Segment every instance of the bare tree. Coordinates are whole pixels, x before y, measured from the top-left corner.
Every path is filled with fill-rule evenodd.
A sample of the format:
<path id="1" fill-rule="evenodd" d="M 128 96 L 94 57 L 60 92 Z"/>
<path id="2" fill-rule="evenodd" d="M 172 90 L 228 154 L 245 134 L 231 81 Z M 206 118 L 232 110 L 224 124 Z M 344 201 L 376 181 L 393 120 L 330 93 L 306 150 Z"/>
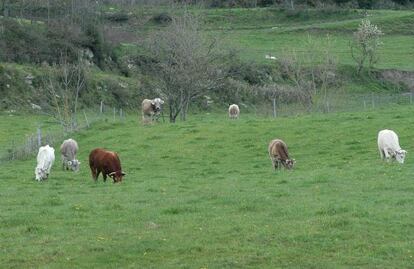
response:
<path id="1" fill-rule="evenodd" d="M 159 32 L 152 38 L 150 48 L 157 62 L 155 70 L 158 78 L 158 86 L 166 97 L 169 108 L 170 117 L 170 122 L 175 122 L 178 115 L 181 113 L 181 119 L 185 121 L 190 103 L 196 98 L 201 96 L 221 84 L 225 73 L 219 64 L 220 57 L 217 51 L 216 41 L 206 39 L 199 30 L 199 24 L 197 19 L 186 11 L 181 17 L 173 18 L 172 22 L 166 29 Z"/>
<path id="2" fill-rule="evenodd" d="M 85 78 L 84 69 L 81 62 L 74 64 L 69 64 L 63 60 L 60 65 L 56 65 L 50 73 L 44 79 L 44 83 L 48 94 L 49 110 L 48 114 L 60 123 L 65 132 L 71 132 L 77 128 L 77 116 L 79 93 L 84 88 L 85 82 Z"/>
<path id="3" fill-rule="evenodd" d="M 296 89 L 296 92 L 290 88 L 271 87 L 272 91 L 278 94 L 283 92 L 282 96 L 294 97 L 304 105 L 309 111 L 314 103 L 315 97 L 322 97 L 325 105 L 327 104 L 328 90 L 339 83 L 336 77 L 337 65 L 337 61 L 331 52 L 332 46 L 332 41 L 329 35 L 321 42 L 317 42 L 309 35 L 306 45 L 306 49 L 303 53 L 299 53 L 295 50 L 288 51 L 284 56 L 279 59 L 278 63 L 283 78 L 292 86 Z"/>

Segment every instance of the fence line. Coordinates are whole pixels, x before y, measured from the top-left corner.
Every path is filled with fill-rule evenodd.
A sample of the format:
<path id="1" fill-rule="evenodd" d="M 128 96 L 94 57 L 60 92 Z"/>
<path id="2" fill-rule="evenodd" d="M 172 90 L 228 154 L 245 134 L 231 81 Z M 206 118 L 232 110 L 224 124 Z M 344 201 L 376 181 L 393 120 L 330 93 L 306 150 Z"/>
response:
<path id="1" fill-rule="evenodd" d="M 414 93 L 410 92 L 411 93 L 395 94 L 359 94 L 349 95 L 349 94 L 330 96 L 325 99 L 322 98 L 314 100 L 312 106 L 308 107 L 301 104 L 295 103 L 288 104 L 284 103 L 279 103 L 272 99 L 268 102 L 258 106 L 246 106 L 245 109 L 258 115 L 273 117 L 279 117 L 294 116 L 303 114 L 322 113 L 352 112 L 365 111 L 372 109 L 389 106 L 390 105 L 404 105 L 413 104 L 413 97 Z"/>
<path id="2" fill-rule="evenodd" d="M 367 111 L 371 109 L 383 107 L 391 105 L 404 105 L 413 104 L 413 92 L 401 94 L 368 94 L 340 95 L 330 96 L 325 99 L 316 99 L 309 109 L 303 105 L 295 103 L 289 104 L 278 103 L 274 98 L 270 102 L 259 105 L 244 106 L 244 110 L 252 112 L 257 116 L 279 117 L 294 116 L 303 114 L 348 112 Z M 34 156 L 40 146 L 48 144 L 57 148 L 65 137 L 69 136 L 73 133 L 64 133 L 61 129 L 60 131 L 46 132 L 39 126 L 32 134 L 28 136 L 22 144 L 18 144 L 14 139 L 10 140 L 10 146 L 0 149 L 0 163 L 11 160 L 26 159 Z M 111 119 L 115 122 L 125 122 L 127 114 L 123 108 L 108 107 L 102 101 L 99 107 L 92 110 L 82 112 L 78 117 L 75 132 L 88 128 L 92 125 L 100 121 L 107 121 Z M 241 108 L 243 112 L 243 106 Z"/>
<path id="3" fill-rule="evenodd" d="M 32 134 L 28 135 L 26 139 L 22 143 L 18 143 L 12 138 L 10 142 L 10 146 L 0 150 L 0 163 L 12 160 L 21 160 L 33 157 L 37 153 L 39 146 L 49 145 L 57 149 L 64 139 L 77 132 L 84 129 L 90 128 L 90 126 L 100 121 L 107 121 L 111 119 L 115 122 L 125 122 L 126 116 L 125 111 L 121 108 L 118 109 L 115 107 L 105 110 L 103 101 L 97 109 L 86 111 L 84 110 L 78 117 L 76 121 L 76 127 L 73 132 L 65 133 L 62 129 L 54 131 L 45 131 L 40 124 Z M 119 114 L 115 113 L 119 110 Z"/>

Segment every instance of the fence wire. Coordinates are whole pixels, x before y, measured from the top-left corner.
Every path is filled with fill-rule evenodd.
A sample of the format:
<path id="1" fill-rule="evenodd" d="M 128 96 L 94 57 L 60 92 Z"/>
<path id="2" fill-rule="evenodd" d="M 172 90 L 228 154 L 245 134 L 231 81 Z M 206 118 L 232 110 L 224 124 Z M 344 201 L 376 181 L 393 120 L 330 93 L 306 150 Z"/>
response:
<path id="1" fill-rule="evenodd" d="M 9 146 L 8 144 L 0 150 L 0 163 L 15 160 L 23 160 L 33 158 L 37 153 L 40 146 L 49 145 L 55 148 L 55 155 L 59 150 L 59 148 L 64 139 L 68 138 L 75 133 L 84 129 L 86 129 L 100 121 L 105 122 L 111 121 L 114 122 L 124 122 L 128 114 L 122 109 L 102 106 L 92 110 L 84 111 L 77 116 L 77 120 L 74 128 L 72 132 L 64 132 L 63 128 L 57 131 L 50 131 L 43 129 L 41 124 L 39 124 L 38 128 L 34 130 L 32 134 L 28 135 L 23 142 L 17 141 L 13 138 L 10 138 Z"/>

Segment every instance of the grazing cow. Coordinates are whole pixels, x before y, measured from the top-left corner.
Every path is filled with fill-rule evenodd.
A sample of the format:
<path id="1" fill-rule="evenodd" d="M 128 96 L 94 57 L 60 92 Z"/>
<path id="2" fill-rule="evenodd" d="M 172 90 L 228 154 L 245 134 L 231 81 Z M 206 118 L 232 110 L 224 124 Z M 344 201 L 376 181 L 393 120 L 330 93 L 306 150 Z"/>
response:
<path id="1" fill-rule="evenodd" d="M 391 159 L 396 159 L 399 163 L 403 164 L 407 152 L 401 148 L 399 144 L 399 140 L 397 135 L 394 131 L 386 129 L 385 130 L 381 130 L 378 134 L 378 147 L 380 154 L 381 159 L 389 161 Z"/>
<path id="2" fill-rule="evenodd" d="M 231 104 L 230 106 L 229 104 L 228 114 L 229 112 L 229 117 L 232 119 L 238 119 L 240 114 L 240 110 L 238 105 L 236 104 Z"/>
<path id="3" fill-rule="evenodd" d="M 37 156 L 37 165 L 35 169 L 35 178 L 38 182 L 39 181 L 47 179 L 50 173 L 51 168 L 55 159 L 54 150 L 54 148 L 49 146 L 50 145 L 45 145 L 47 146 L 40 147 Z"/>
<path id="4" fill-rule="evenodd" d="M 281 169 L 281 165 L 283 165 L 286 169 L 290 169 L 293 168 L 295 161 L 294 159 L 290 159 L 289 156 L 287 146 L 282 140 L 278 139 L 273 139 L 269 144 L 268 148 L 269 156 L 272 162 L 272 165 L 275 170 L 278 169 L 276 168 Z"/>
<path id="5" fill-rule="evenodd" d="M 76 141 L 72 139 L 68 139 L 64 141 L 60 147 L 62 162 L 62 169 L 65 170 L 69 170 L 69 168 L 73 171 L 77 172 L 78 170 L 79 172 L 80 165 L 81 163 L 76 159 L 76 155 L 78 150 L 78 145 Z"/>
<path id="6" fill-rule="evenodd" d="M 113 179 L 113 183 L 120 182 L 122 181 L 122 177 L 126 175 L 122 170 L 120 160 L 117 153 L 100 148 L 92 150 L 89 156 L 89 163 L 93 178 L 96 182 L 100 172 L 102 172 L 103 180 L 106 181 L 107 175 Z"/>
<path id="7" fill-rule="evenodd" d="M 152 100 L 146 99 L 144 99 L 142 103 L 142 114 L 143 122 L 146 123 L 156 120 L 158 120 L 158 118 L 162 109 L 162 104 L 164 104 L 163 100 L 159 98 L 156 98 Z"/>

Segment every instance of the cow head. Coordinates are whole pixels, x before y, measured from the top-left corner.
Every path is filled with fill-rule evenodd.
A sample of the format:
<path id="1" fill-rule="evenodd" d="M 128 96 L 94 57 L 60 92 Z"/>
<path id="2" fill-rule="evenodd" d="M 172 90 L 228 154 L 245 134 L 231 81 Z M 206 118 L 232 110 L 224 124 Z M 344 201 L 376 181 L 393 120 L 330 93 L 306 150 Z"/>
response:
<path id="1" fill-rule="evenodd" d="M 49 172 L 48 174 L 47 169 L 42 169 L 44 168 L 37 167 L 35 171 L 35 179 L 38 181 L 44 180 L 48 178 Z"/>
<path id="2" fill-rule="evenodd" d="M 288 169 L 292 169 L 295 163 L 296 163 L 295 159 L 287 159 L 285 162 L 285 167 Z"/>
<path id="3" fill-rule="evenodd" d="M 123 181 L 122 180 L 122 177 L 126 175 L 127 174 L 121 171 L 115 171 L 117 172 L 112 172 L 107 175 L 112 178 L 114 182 L 114 183 L 119 182 Z"/>
<path id="4" fill-rule="evenodd" d="M 159 98 L 154 98 L 156 99 L 151 100 L 151 104 L 153 108 L 155 113 L 159 113 L 160 112 L 162 108 L 162 104 L 164 104 L 164 101 L 163 100 Z"/>
<path id="5" fill-rule="evenodd" d="M 404 163 L 404 161 L 407 151 L 400 149 L 401 150 L 397 150 L 395 153 L 395 157 L 398 162 L 402 164 Z"/>
<path id="6" fill-rule="evenodd" d="M 67 162 L 67 166 L 70 167 L 72 171 L 78 172 L 79 171 L 81 162 L 79 162 L 79 161 L 75 159 L 76 160 L 69 161 Z"/>

